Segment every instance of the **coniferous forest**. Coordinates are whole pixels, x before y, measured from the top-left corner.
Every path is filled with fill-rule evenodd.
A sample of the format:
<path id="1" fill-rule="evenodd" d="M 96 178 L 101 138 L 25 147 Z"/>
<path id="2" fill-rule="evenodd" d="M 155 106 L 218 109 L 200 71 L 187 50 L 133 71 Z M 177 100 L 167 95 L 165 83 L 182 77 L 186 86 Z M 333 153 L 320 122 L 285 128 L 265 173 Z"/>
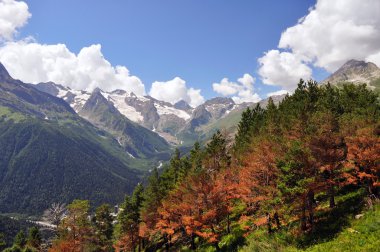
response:
<path id="1" fill-rule="evenodd" d="M 235 141 L 230 141 L 225 131 L 217 131 L 207 143 L 195 143 L 189 154 L 183 155 L 176 149 L 169 163 L 161 170 L 153 169 L 147 182 L 137 185 L 132 195 L 126 196 L 115 215 L 113 207 L 105 204 L 93 210 L 88 200 L 75 200 L 62 211 L 51 211 L 44 214 L 56 221 L 56 236 L 51 242 L 49 251 L 252 251 L 377 251 L 380 246 L 380 216 L 379 195 L 380 151 L 379 96 L 364 85 L 345 84 L 339 87 L 301 80 L 296 90 L 276 106 L 270 98 L 266 108 L 256 106 L 245 110 L 239 123 Z M 41 248 L 38 230 L 32 229 L 28 238 L 17 236 L 13 246 L 3 251 L 37 251 Z"/>

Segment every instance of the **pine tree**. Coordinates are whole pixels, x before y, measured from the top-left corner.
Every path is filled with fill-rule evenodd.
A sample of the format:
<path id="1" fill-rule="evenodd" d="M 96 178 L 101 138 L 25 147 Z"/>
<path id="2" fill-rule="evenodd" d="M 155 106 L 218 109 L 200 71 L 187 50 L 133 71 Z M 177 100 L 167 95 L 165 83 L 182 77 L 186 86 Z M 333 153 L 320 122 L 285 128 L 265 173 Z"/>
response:
<path id="1" fill-rule="evenodd" d="M 24 248 L 26 244 L 27 240 L 26 239 L 25 234 L 22 230 L 18 232 L 14 239 L 14 245 L 19 247 L 20 248 Z"/>
<path id="2" fill-rule="evenodd" d="M 214 173 L 219 171 L 223 168 L 227 168 L 230 164 L 231 158 L 228 152 L 227 151 L 227 145 L 225 137 L 221 134 L 222 133 L 218 130 L 212 137 L 210 141 L 207 145 L 205 152 L 205 159 L 204 159 L 208 172 Z"/>
<path id="3" fill-rule="evenodd" d="M 110 206 L 107 204 L 103 204 L 96 209 L 94 218 L 93 219 L 96 235 L 96 240 L 99 247 L 102 251 L 112 251 L 112 247 L 113 227 L 113 217 L 111 214 Z"/>
<path id="4" fill-rule="evenodd" d="M 279 161 L 277 166 L 278 166 L 280 172 L 278 180 L 278 186 L 284 203 L 291 208 L 288 211 L 289 214 L 297 214 L 300 216 L 301 230 L 306 230 L 307 226 L 306 219 L 307 221 L 306 212 L 309 211 L 309 222 L 312 229 L 314 214 L 314 190 L 316 175 L 314 161 L 307 147 L 297 141 L 293 141 L 284 159 Z"/>
<path id="5" fill-rule="evenodd" d="M 28 246 L 36 249 L 39 250 L 41 245 L 42 241 L 41 235 L 39 229 L 37 227 L 33 227 L 29 229 L 29 232 L 27 240 L 27 244 Z"/>

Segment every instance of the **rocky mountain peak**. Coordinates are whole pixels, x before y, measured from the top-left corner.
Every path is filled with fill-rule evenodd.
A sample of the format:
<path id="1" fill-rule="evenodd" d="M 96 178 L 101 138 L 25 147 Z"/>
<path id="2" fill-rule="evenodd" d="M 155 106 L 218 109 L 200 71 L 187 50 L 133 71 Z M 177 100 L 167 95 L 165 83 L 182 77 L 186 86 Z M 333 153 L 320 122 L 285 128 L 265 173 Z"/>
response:
<path id="1" fill-rule="evenodd" d="M 335 72 L 325 80 L 322 82 L 325 83 L 329 82 L 332 84 L 336 84 L 342 82 L 365 83 L 369 83 L 374 80 L 380 78 L 380 68 L 373 63 L 369 62 L 361 61 L 352 59 L 348 61 L 341 67 Z"/>
<path id="2" fill-rule="evenodd" d="M 6 69 L 3 64 L 0 63 L 0 81 L 3 80 L 9 80 L 13 78 L 11 77 Z"/>
<path id="3" fill-rule="evenodd" d="M 226 97 L 216 97 L 214 98 L 213 98 L 209 100 L 208 100 L 204 103 L 206 106 L 216 104 L 235 104 L 235 103 L 232 98 Z"/>
<path id="4" fill-rule="evenodd" d="M 174 108 L 183 110 L 187 111 L 185 110 L 191 110 L 192 108 L 186 101 L 182 100 L 178 101 L 178 102 L 174 104 Z"/>

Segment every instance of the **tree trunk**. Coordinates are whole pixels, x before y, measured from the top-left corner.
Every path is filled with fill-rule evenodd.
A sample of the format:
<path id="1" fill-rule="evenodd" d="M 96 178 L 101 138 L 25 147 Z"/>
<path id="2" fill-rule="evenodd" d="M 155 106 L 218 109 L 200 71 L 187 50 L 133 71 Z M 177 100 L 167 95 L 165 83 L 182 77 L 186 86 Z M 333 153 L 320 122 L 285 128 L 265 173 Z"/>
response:
<path id="1" fill-rule="evenodd" d="M 230 216 L 231 215 L 227 214 L 227 233 L 230 234 Z"/>
<path id="2" fill-rule="evenodd" d="M 309 220 L 310 228 L 313 229 L 314 219 L 314 205 L 313 207 L 314 201 L 314 193 L 313 191 L 309 191 L 308 194 L 307 204 L 309 215 Z"/>
<path id="3" fill-rule="evenodd" d="M 193 232 L 191 235 L 191 250 L 196 250 L 195 241 L 195 236 Z"/>
<path id="4" fill-rule="evenodd" d="M 272 232 L 271 219 L 271 218 L 269 213 L 266 213 L 267 223 L 267 229 L 269 234 L 273 233 Z"/>
<path id="5" fill-rule="evenodd" d="M 279 218 L 279 216 L 277 212 L 275 212 L 274 217 L 275 222 L 278 230 L 279 229 L 281 228 L 281 224 Z"/>
<path id="6" fill-rule="evenodd" d="M 164 235 L 165 250 L 165 251 L 169 252 L 169 247 L 170 249 L 169 245 L 169 242 L 167 236 L 168 235 Z"/>
<path id="7" fill-rule="evenodd" d="M 330 208 L 334 208 L 336 206 L 335 201 L 335 192 L 334 187 L 332 184 L 329 188 L 329 206 Z"/>
<path id="8" fill-rule="evenodd" d="M 306 201 L 305 203 L 306 199 L 303 199 L 302 209 L 301 216 L 301 230 L 304 231 L 306 230 Z"/>

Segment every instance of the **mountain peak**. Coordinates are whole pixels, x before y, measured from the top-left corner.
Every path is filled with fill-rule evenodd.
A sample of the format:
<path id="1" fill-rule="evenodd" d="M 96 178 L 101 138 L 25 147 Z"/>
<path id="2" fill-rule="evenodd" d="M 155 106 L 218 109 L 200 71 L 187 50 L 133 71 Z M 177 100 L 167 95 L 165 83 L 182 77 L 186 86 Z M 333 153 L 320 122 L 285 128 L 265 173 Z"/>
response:
<path id="1" fill-rule="evenodd" d="M 174 104 L 174 108 L 184 110 L 189 110 L 193 108 L 186 102 L 187 101 L 181 100 L 179 101 Z"/>
<path id="2" fill-rule="evenodd" d="M 362 69 L 366 68 L 375 69 L 379 69 L 375 64 L 371 62 L 368 62 L 352 59 L 348 61 L 340 68 L 340 69 L 344 69 L 355 68 L 362 68 Z M 339 68 L 338 70 L 339 71 Z"/>
<path id="3" fill-rule="evenodd" d="M 1 62 L 0 64 L 0 80 L 8 80 L 12 78 L 9 74 L 7 70 L 3 64 Z"/>
<path id="4" fill-rule="evenodd" d="M 207 107 L 207 105 L 218 104 L 235 104 L 235 103 L 232 98 L 226 97 L 217 97 L 213 98 L 209 100 L 208 100 L 204 103 Z"/>
<path id="5" fill-rule="evenodd" d="M 374 63 L 370 62 L 361 61 L 353 59 L 348 61 L 343 65 L 335 72 L 322 82 L 325 83 L 330 82 L 331 84 L 335 84 L 343 82 L 362 83 L 369 83 L 374 80 L 380 78 L 380 69 Z"/>

